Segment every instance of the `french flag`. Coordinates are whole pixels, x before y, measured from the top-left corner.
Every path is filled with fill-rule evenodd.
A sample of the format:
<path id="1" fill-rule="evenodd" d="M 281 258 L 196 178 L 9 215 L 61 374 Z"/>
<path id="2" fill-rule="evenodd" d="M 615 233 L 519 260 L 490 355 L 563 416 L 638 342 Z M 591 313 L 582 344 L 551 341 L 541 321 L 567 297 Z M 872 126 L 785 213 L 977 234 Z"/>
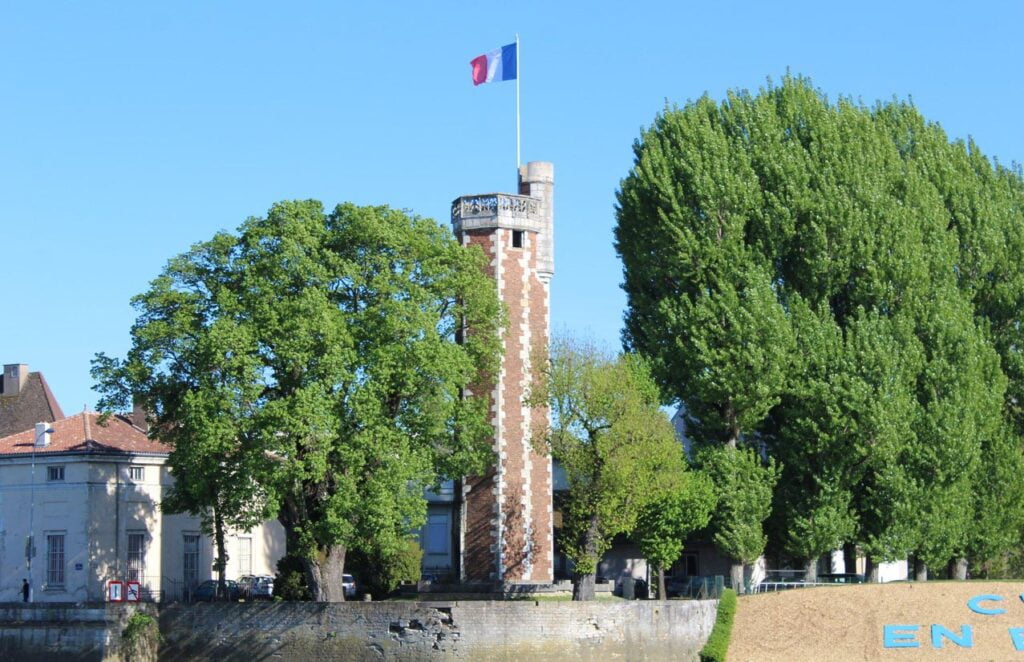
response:
<path id="1" fill-rule="evenodd" d="M 513 43 L 483 54 L 470 61 L 474 86 L 495 81 L 513 80 L 517 78 L 517 61 L 516 44 Z"/>

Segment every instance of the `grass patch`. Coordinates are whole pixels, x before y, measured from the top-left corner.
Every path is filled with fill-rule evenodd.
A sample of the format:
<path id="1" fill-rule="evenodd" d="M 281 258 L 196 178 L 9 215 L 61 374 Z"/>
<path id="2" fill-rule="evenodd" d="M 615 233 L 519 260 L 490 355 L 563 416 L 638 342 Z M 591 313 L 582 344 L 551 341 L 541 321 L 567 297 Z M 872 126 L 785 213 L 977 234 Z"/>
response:
<path id="1" fill-rule="evenodd" d="M 716 621 L 708 640 L 699 655 L 701 662 L 724 662 L 728 651 L 737 604 L 737 596 L 734 590 L 726 589 L 719 600 Z"/>

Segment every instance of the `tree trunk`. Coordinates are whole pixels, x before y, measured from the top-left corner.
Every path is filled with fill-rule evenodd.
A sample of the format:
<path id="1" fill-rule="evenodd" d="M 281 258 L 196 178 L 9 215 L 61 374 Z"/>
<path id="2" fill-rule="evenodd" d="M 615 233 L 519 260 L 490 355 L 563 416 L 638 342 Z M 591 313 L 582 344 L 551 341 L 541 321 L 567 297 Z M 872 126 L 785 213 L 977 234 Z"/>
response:
<path id="1" fill-rule="evenodd" d="M 216 596 L 217 600 L 224 600 L 228 598 L 225 574 L 227 562 L 227 558 L 225 538 L 225 524 L 220 510 L 214 509 L 214 532 L 216 551 L 216 558 L 214 564 L 218 577 Z"/>
<path id="2" fill-rule="evenodd" d="M 845 543 L 843 546 L 844 568 L 844 573 L 851 574 L 857 573 L 857 558 L 856 547 L 854 543 Z"/>
<path id="3" fill-rule="evenodd" d="M 592 515 L 585 535 L 583 547 L 587 566 L 595 569 L 589 573 L 581 573 L 574 569 L 573 580 L 573 601 L 588 601 L 595 599 L 596 570 L 600 560 L 597 551 L 597 543 L 599 528 L 599 519 L 597 515 Z"/>
<path id="4" fill-rule="evenodd" d="M 658 600 L 665 600 L 667 597 L 666 587 L 665 576 L 664 568 L 660 567 L 658 569 Z"/>
<path id="5" fill-rule="evenodd" d="M 962 557 L 956 557 L 958 558 L 951 559 L 948 565 L 948 574 L 950 579 L 954 579 L 960 581 L 964 581 L 967 579 L 968 569 L 968 562 L 966 558 Z"/>
<path id="6" fill-rule="evenodd" d="M 915 556 L 913 561 L 914 567 L 914 580 L 922 582 L 927 581 L 928 577 L 928 572 L 926 563 L 920 558 Z"/>
<path id="7" fill-rule="evenodd" d="M 346 547 L 338 545 L 319 549 L 316 558 L 306 560 L 306 572 L 311 598 L 314 602 L 344 602 L 343 573 L 346 554 Z"/>
<path id="8" fill-rule="evenodd" d="M 867 555 L 865 562 L 865 581 L 869 583 L 879 583 L 880 578 L 879 567 L 873 557 Z"/>
<path id="9" fill-rule="evenodd" d="M 744 594 L 744 564 L 735 560 L 731 562 L 730 569 L 730 579 L 732 587 L 737 594 Z"/>
<path id="10" fill-rule="evenodd" d="M 573 588 L 572 601 L 591 601 L 595 599 L 596 573 L 582 574 L 574 572 L 573 577 Z"/>
<path id="11" fill-rule="evenodd" d="M 814 558 L 815 559 L 808 559 L 805 564 L 805 582 L 812 583 L 816 583 L 818 580 L 818 559 Z"/>

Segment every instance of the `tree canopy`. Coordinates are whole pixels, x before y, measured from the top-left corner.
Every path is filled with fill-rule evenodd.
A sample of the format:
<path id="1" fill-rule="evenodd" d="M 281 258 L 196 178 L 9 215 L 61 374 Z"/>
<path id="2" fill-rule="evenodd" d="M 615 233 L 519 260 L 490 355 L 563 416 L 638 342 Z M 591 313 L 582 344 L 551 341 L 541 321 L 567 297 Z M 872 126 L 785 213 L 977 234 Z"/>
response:
<path id="1" fill-rule="evenodd" d="M 910 554 L 932 566 L 968 554 L 991 554 L 1008 543 L 1005 534 L 995 546 L 979 541 L 973 522 L 999 516 L 998 526 L 1020 530 L 1022 349 L 1018 311 L 1024 303 L 1024 274 L 1020 260 L 1024 227 L 1024 187 L 1019 170 L 992 164 L 971 141 L 950 141 L 938 125 L 926 122 L 910 103 L 894 101 L 867 107 L 844 98 L 832 103 L 806 79 L 789 76 L 755 94 L 732 92 L 722 104 L 705 97 L 681 107 L 666 107 L 634 145 L 635 161 L 618 194 L 616 245 L 623 262 L 628 303 L 624 344 L 650 359 L 664 400 L 686 404 L 689 431 L 698 446 L 747 446 L 779 462 L 782 474 L 773 496 L 773 536 L 781 552 L 811 560 L 845 542 L 854 542 L 876 559 L 895 559 Z M 995 455 L 1015 470 L 999 474 L 1008 482 L 993 491 L 987 484 Z"/>
<path id="2" fill-rule="evenodd" d="M 640 515 L 648 505 L 683 488 L 685 465 L 681 446 L 668 419 L 659 409 L 657 388 L 651 379 L 646 362 L 634 354 L 608 358 L 584 344 L 563 339 L 552 342 L 549 361 L 538 360 L 538 379 L 529 398 L 537 404 L 549 403 L 552 416 L 552 427 L 535 430 L 534 443 L 545 447 L 564 469 L 569 487 L 562 506 L 563 524 L 561 546 L 574 565 L 574 600 L 593 600 L 595 575 L 602 556 L 610 548 L 615 536 L 633 531 Z"/>
<path id="3" fill-rule="evenodd" d="M 399 552 L 425 516 L 424 489 L 446 478 L 484 469 L 489 456 L 488 401 L 465 390 L 498 369 L 501 309 L 481 251 L 462 246 L 437 223 L 384 207 L 340 205 L 328 214 L 316 200 L 274 204 L 265 218 L 249 218 L 235 234 L 223 232 L 171 261 L 147 292 L 132 299 L 140 315 L 132 329 L 132 346 L 124 360 L 98 355 L 95 365 L 105 408 L 126 407 L 133 397 L 152 413 L 155 434 L 172 445 L 171 467 L 179 486 L 171 503 L 191 511 L 216 508 L 235 485 L 260 486 L 254 493 L 284 524 L 292 550 L 306 562 L 307 582 L 315 600 L 342 601 L 341 576 L 348 547 L 388 556 Z"/>

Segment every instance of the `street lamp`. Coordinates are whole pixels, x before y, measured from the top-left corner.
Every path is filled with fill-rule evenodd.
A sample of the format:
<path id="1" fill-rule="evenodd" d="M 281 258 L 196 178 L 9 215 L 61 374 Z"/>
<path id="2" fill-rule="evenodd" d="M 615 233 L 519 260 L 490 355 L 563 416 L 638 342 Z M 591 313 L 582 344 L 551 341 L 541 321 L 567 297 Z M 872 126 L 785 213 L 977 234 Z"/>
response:
<path id="1" fill-rule="evenodd" d="M 32 561 L 36 551 L 34 541 L 34 512 L 35 470 L 36 448 L 40 446 L 47 447 L 49 441 L 47 435 L 54 433 L 54 429 L 45 423 L 36 423 L 35 428 L 35 435 L 32 448 L 30 493 L 30 517 L 29 534 L 25 549 L 29 586 L 29 602 L 34 602 L 34 582 L 32 566 Z"/>

